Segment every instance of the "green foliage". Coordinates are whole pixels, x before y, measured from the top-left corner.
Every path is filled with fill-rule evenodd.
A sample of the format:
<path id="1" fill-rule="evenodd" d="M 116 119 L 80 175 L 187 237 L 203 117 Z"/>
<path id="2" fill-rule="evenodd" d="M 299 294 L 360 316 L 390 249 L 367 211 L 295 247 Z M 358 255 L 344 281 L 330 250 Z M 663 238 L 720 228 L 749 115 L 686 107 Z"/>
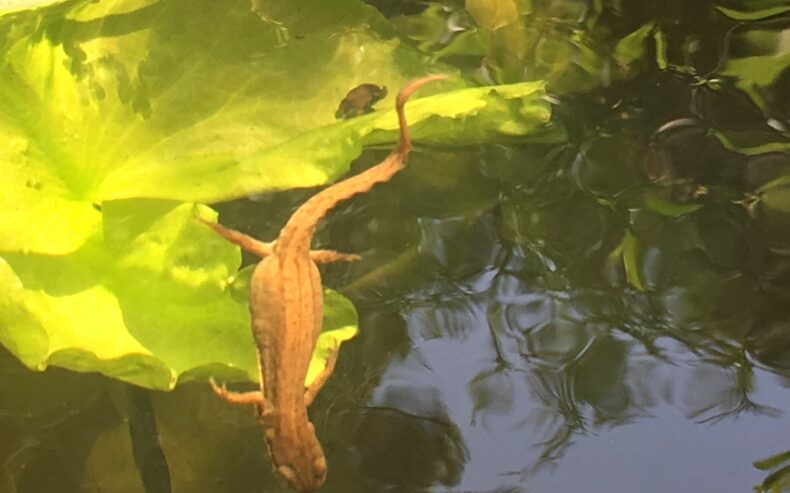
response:
<path id="1" fill-rule="evenodd" d="M 56 5 L 67 0 L 0 0 L 0 16 L 17 12 L 40 8 L 44 8 Z"/>
<path id="2" fill-rule="evenodd" d="M 195 214 L 208 218 L 216 215 L 204 206 L 149 199 L 104 202 L 102 230 L 72 254 L 53 256 L 34 254 L 5 254 L 0 270 L 6 295 L 0 306 L 0 340 L 29 367 L 40 369 L 52 364 L 79 371 L 96 371 L 149 388 L 170 389 L 178 382 L 215 375 L 220 378 L 257 380 L 257 367 L 248 314 L 243 280 L 233 279 L 240 262 L 238 249 L 216 236 L 213 231 L 194 219 Z M 326 334 L 318 356 L 325 359 L 327 350 L 354 334 L 357 315 L 347 300 L 331 292 L 327 293 Z"/>
<path id="3" fill-rule="evenodd" d="M 790 451 L 786 451 L 755 462 L 753 464 L 755 468 L 766 471 L 773 470 L 760 484 L 754 487 L 755 491 L 767 493 L 780 493 L 790 488 Z"/>
<path id="4" fill-rule="evenodd" d="M 767 207 L 790 214 L 790 182 L 790 175 L 784 175 L 762 186 L 759 190 L 763 202 Z"/>
<path id="5" fill-rule="evenodd" d="M 779 15 L 790 11 L 790 6 L 775 5 L 773 6 L 767 6 L 764 8 L 757 8 L 750 10 L 741 10 L 719 6 L 714 7 L 729 18 L 740 21 L 755 21 Z"/>
<path id="6" fill-rule="evenodd" d="M 670 217 L 679 217 L 694 212 L 703 206 L 697 203 L 683 204 L 673 202 L 665 199 L 655 194 L 649 194 L 644 197 L 644 203 L 645 207 L 659 214 Z"/>
<path id="7" fill-rule="evenodd" d="M 647 51 L 647 42 L 655 28 L 654 23 L 649 23 L 642 26 L 619 41 L 615 47 L 615 54 L 619 64 L 623 65 L 627 65 L 635 62 L 644 59 Z"/>
<path id="8" fill-rule="evenodd" d="M 621 257 L 627 281 L 632 287 L 640 291 L 645 291 L 646 287 L 642 281 L 640 273 L 639 250 L 640 245 L 636 237 L 630 231 L 626 231 L 626 233 L 618 247 L 609 256 L 614 260 Z"/>
<path id="9" fill-rule="evenodd" d="M 215 221 L 214 212 L 201 205 L 275 190 L 326 184 L 344 174 L 365 145 L 392 145 L 398 132 L 394 109 L 337 122 L 333 114 L 347 90 L 365 81 L 397 88 L 413 76 L 438 71 L 453 73 L 391 37 L 387 21 L 373 9 L 357 1 L 306 2 L 297 10 L 287 2 L 217 2 L 124 0 L 20 12 L 1 19 L 0 110 L 0 169 L 5 179 L 0 184 L 0 282 L 6 295 L 0 303 L 0 341 L 29 367 L 40 369 L 52 364 L 80 371 L 96 371 L 150 388 L 170 389 L 179 381 L 208 377 L 256 380 L 257 374 L 244 290 L 237 275 L 240 253 L 192 218 L 195 214 Z M 430 89 L 443 93 L 409 103 L 408 115 L 416 141 L 453 145 L 528 137 L 551 141 L 563 136 L 550 126 L 550 110 L 541 81 L 468 89 L 457 79 Z M 326 296 L 325 336 L 320 340 L 308 379 L 313 377 L 331 348 L 356 334 L 356 313 L 348 300 L 330 292 Z M 377 106 L 392 108 L 393 96 Z"/>

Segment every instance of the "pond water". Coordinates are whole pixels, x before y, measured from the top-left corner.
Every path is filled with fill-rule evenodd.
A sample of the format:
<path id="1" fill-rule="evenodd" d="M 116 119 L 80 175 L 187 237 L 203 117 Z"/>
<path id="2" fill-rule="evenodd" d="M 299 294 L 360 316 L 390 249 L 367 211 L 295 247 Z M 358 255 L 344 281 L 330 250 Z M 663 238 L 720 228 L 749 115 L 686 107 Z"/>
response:
<path id="1" fill-rule="evenodd" d="M 485 11 L 480 2 L 373 2 L 398 38 L 483 85 L 546 79 L 555 122 L 565 130 L 562 140 L 548 143 L 519 139 L 457 147 L 417 144 L 407 168 L 391 181 L 340 205 L 321 223 L 313 245 L 362 254 L 361 262 L 323 267 L 324 283 L 352 300 L 360 316 L 360 335 L 344 345 L 336 371 L 309 411 L 330 463 L 325 492 L 749 492 L 759 484 L 790 492 L 790 479 L 770 475 L 788 463 L 754 464 L 790 449 L 790 195 L 790 11 L 783 2 L 500 1 L 500 15 Z M 204 383 L 188 382 L 167 393 L 146 391 L 93 374 L 78 374 L 55 368 L 33 374 L 5 352 L 0 357 L 0 492 L 163 492 L 286 491 L 273 473 L 253 413 L 218 402 Z M 272 193 L 215 205 L 224 224 L 267 240 L 315 189 Z M 373 147 L 352 164 L 352 174 L 381 161 L 388 149 Z M 466 36 L 476 24 L 492 26 L 483 45 Z M 519 21 L 508 20 L 507 9 L 516 9 Z"/>

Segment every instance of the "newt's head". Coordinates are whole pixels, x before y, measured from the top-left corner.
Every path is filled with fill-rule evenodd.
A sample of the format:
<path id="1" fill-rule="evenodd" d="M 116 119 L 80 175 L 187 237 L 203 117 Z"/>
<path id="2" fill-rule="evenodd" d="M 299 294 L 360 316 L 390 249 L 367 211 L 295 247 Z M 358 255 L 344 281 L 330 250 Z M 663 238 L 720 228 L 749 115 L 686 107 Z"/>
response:
<path id="1" fill-rule="evenodd" d="M 279 476 L 283 478 L 291 489 L 300 493 L 307 493 L 315 491 L 324 483 L 327 473 L 327 464 L 320 444 L 315 434 L 313 425 L 306 420 L 298 426 L 274 427 L 266 431 L 266 440 L 272 461 Z"/>

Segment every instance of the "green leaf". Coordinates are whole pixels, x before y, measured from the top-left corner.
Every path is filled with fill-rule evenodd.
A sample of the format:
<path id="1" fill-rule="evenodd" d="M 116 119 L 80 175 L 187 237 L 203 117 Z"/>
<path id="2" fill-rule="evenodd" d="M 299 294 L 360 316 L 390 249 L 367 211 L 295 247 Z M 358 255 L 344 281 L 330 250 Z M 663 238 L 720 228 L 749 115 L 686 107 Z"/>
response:
<path id="1" fill-rule="evenodd" d="M 183 166 L 164 166 L 156 159 L 109 175 L 102 186 L 102 196 L 115 198 L 130 196 L 157 197 L 212 202 L 230 199 L 275 189 L 320 185 L 332 180 L 348 171 L 350 163 L 361 153 L 363 145 L 392 144 L 396 138 L 397 117 L 393 109 L 375 113 L 311 130 L 233 163 L 183 162 Z M 544 85 L 538 81 L 517 84 L 456 90 L 412 101 L 407 106 L 408 119 L 415 140 L 434 144 L 455 145 L 532 135 L 545 140 L 556 140 L 550 134 L 550 104 L 544 100 Z"/>
<path id="2" fill-rule="evenodd" d="M 790 142 L 777 141 L 771 140 L 775 136 L 757 136 L 760 142 L 755 144 L 753 136 L 746 133 L 742 135 L 737 132 L 724 132 L 717 130 L 712 130 L 711 134 L 719 140 L 723 147 L 728 150 L 749 156 L 764 154 L 774 152 L 783 152 L 790 151 Z M 740 141 L 750 141 L 752 142 L 746 143 Z"/>
<path id="3" fill-rule="evenodd" d="M 778 187 L 784 188 L 790 185 L 790 175 L 783 175 L 766 183 L 760 187 L 757 191 L 758 193 L 762 193 Z"/>
<path id="4" fill-rule="evenodd" d="M 615 47 L 615 56 L 618 62 L 622 65 L 627 65 L 644 58 L 646 51 L 646 42 L 654 30 L 655 24 L 652 22 L 644 25 L 620 40 Z"/>
<path id="5" fill-rule="evenodd" d="M 465 5 L 466 9 L 480 27 L 494 30 L 515 22 L 517 21 L 519 16 L 518 7 L 515 0 L 466 0 Z"/>
<path id="6" fill-rule="evenodd" d="M 7 14 L 52 6 L 65 2 L 67 0 L 0 0 L 0 16 Z"/>
<path id="7" fill-rule="evenodd" d="M 660 28 L 656 27 L 653 32 L 653 37 L 655 42 L 656 56 L 656 63 L 659 69 L 666 70 L 669 65 L 667 55 L 667 42 L 665 33 Z"/>
<path id="8" fill-rule="evenodd" d="M 644 199 L 645 207 L 659 214 L 670 217 L 679 217 L 695 211 L 702 207 L 702 204 L 693 203 L 685 204 L 672 202 L 653 194 L 648 194 Z"/>
<path id="9" fill-rule="evenodd" d="M 754 467 L 761 470 L 768 470 L 776 467 L 781 465 L 786 462 L 790 461 L 790 451 L 786 451 L 781 453 L 771 456 L 761 460 L 754 461 L 753 464 Z"/>
<path id="10" fill-rule="evenodd" d="M 786 186 L 775 186 L 765 190 L 762 194 L 762 202 L 768 207 L 775 210 L 787 213 L 790 213 L 790 186 L 784 185 Z"/>
<path id="11" fill-rule="evenodd" d="M 786 490 L 790 485 L 790 456 L 790 450 L 753 462 L 754 467 L 761 470 L 777 469 L 764 478 L 762 482 L 754 487 L 755 491 L 764 492 L 774 492 L 778 493 Z"/>
<path id="12" fill-rule="evenodd" d="M 245 296 L 239 296 L 233 284 L 240 258 L 238 248 L 226 242 L 194 218 L 195 214 L 208 219 L 217 214 L 204 206 L 157 200 L 125 200 L 104 204 L 104 235 L 96 234 L 75 253 L 59 256 L 8 254 L 0 258 L 0 282 L 5 295 L 0 301 L 0 341 L 27 366 L 38 370 L 54 364 L 77 371 L 97 371 L 115 378 L 154 389 L 172 389 L 177 382 L 216 376 L 224 380 L 258 380 L 258 370 Z M 327 291 L 325 323 L 309 378 L 322 368 L 329 350 L 356 333 L 356 312 L 348 300 Z"/>
<path id="13" fill-rule="evenodd" d="M 743 45 L 742 50 L 749 55 L 736 58 L 730 58 L 722 70 L 722 74 L 733 78 L 736 82 L 736 86 L 746 93 L 762 111 L 769 115 L 772 109 L 771 92 L 770 88 L 790 66 L 790 52 L 785 47 L 781 33 L 766 29 L 749 31 L 737 38 L 737 42 Z M 777 91 L 781 92 L 781 88 L 776 87 Z"/>
<path id="14" fill-rule="evenodd" d="M 728 17 L 740 21 L 755 21 L 779 15 L 790 11 L 790 6 L 778 6 L 768 7 L 751 11 L 733 9 L 721 6 L 716 6 L 714 7 Z"/>
<path id="15" fill-rule="evenodd" d="M 272 190 L 321 185 L 344 174 L 365 145 L 393 143 L 397 119 L 392 109 L 337 123 L 333 113 L 349 89 L 365 81 L 389 85 L 391 96 L 377 106 L 391 109 L 396 89 L 415 75 L 449 69 L 432 63 L 414 49 L 391 38 L 389 24 L 376 10 L 354 0 L 329 3 L 312 0 L 293 10 L 285 0 L 264 3 L 267 12 L 250 11 L 247 1 L 212 2 L 207 0 L 159 2 L 129 1 L 79 4 L 63 16 L 30 11 L 0 22 L 5 33 L 0 76 L 0 136 L 6 144 L 0 152 L 0 170 L 6 178 L 0 185 L 0 251 L 62 254 L 72 252 L 94 234 L 102 218 L 93 206 L 107 200 L 141 197 L 212 203 Z M 549 126 L 550 109 L 540 82 L 487 88 L 463 89 L 409 103 L 408 112 L 416 140 L 453 145 L 523 136 L 551 140 L 563 137 Z M 463 85 L 457 80 L 424 89 L 425 93 Z"/>
<path id="16" fill-rule="evenodd" d="M 726 75 L 738 78 L 758 86 L 770 86 L 790 65 L 790 52 L 781 52 L 776 54 L 751 56 L 729 60 L 726 65 L 722 73 Z"/>
<path id="17" fill-rule="evenodd" d="M 630 231 L 626 231 L 625 235 L 620 243 L 610 254 L 610 258 L 615 259 L 622 256 L 622 261 L 626 275 L 626 279 L 631 286 L 640 291 L 646 291 L 647 289 L 642 281 L 639 269 L 639 241 Z"/>

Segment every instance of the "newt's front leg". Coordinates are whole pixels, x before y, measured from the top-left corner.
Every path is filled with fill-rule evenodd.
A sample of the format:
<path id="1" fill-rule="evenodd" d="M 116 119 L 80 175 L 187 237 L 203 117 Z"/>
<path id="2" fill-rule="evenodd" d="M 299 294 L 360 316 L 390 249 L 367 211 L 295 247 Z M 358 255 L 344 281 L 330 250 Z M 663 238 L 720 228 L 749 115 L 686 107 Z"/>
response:
<path id="1" fill-rule="evenodd" d="M 267 407 L 265 399 L 261 391 L 236 392 L 227 390 L 225 386 L 218 386 L 212 377 L 209 382 L 214 392 L 217 396 L 230 403 L 235 404 L 254 404 L 259 405 L 265 409 Z"/>
<path id="2" fill-rule="evenodd" d="M 268 243 L 262 242 L 254 238 L 235 230 L 229 229 L 219 224 L 207 221 L 201 218 L 195 218 L 212 229 L 219 235 L 228 241 L 239 246 L 244 250 L 263 258 L 273 253 L 273 243 Z"/>
<path id="3" fill-rule="evenodd" d="M 262 258 L 265 258 L 273 253 L 273 242 L 262 242 L 241 232 L 227 228 L 217 223 L 213 223 L 200 218 L 196 218 L 229 242 L 237 245 L 241 248 Z M 317 263 L 348 262 L 359 260 L 361 259 L 360 255 L 343 253 L 330 250 L 311 250 L 310 255 L 312 260 Z"/>

